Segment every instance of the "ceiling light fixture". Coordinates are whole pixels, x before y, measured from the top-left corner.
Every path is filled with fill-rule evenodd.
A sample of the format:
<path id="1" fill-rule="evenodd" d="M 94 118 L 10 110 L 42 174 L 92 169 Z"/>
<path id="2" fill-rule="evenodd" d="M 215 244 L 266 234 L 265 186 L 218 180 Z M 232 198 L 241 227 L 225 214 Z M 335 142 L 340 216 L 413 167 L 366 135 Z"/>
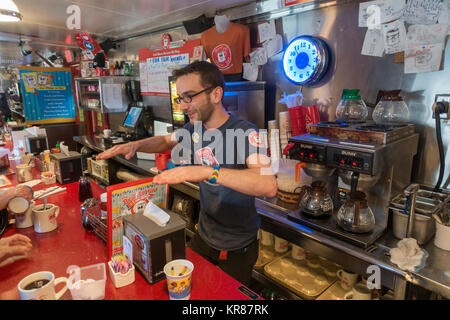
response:
<path id="1" fill-rule="evenodd" d="M 13 22 L 20 21 L 22 20 L 22 16 L 20 13 L 18 8 L 15 3 L 11 0 L 0 0 L 0 22 Z"/>

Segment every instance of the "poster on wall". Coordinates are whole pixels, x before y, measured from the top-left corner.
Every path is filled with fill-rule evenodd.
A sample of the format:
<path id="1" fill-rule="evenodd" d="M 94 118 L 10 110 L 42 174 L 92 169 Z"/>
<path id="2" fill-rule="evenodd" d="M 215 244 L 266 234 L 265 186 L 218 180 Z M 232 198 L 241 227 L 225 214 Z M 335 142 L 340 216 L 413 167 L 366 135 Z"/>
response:
<path id="1" fill-rule="evenodd" d="M 150 201 L 161 208 L 167 208 L 168 204 L 168 185 L 153 185 L 153 177 L 114 185 L 107 187 L 108 211 L 107 233 L 108 255 L 108 261 L 113 256 L 123 251 L 123 216 L 139 213 L 143 213 L 146 206 Z"/>
<path id="2" fill-rule="evenodd" d="M 26 67 L 19 67 L 20 80 L 23 97 L 23 101 L 26 124 L 39 124 L 58 123 L 75 122 L 75 110 L 72 81 L 71 68 L 65 68 Z"/>
<path id="3" fill-rule="evenodd" d="M 147 48 L 140 49 L 138 50 L 139 60 L 139 67 L 141 86 L 141 94 L 149 96 L 164 96 L 169 97 L 169 88 L 168 77 L 171 76 L 171 71 L 174 67 L 188 64 L 196 60 L 204 60 L 204 53 L 203 48 L 200 43 L 200 39 L 179 42 L 174 42 L 168 45 L 167 49 L 157 50 L 153 51 Z"/>

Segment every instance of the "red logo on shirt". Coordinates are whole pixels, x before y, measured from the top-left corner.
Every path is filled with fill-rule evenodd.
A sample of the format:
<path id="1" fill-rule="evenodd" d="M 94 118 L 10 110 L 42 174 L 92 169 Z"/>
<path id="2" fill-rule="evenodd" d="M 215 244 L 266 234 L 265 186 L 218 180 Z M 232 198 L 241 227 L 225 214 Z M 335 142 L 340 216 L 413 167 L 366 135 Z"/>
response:
<path id="1" fill-rule="evenodd" d="M 256 131 L 252 131 L 249 135 L 249 140 L 250 144 L 256 147 L 264 147 L 264 142 L 263 138 L 258 134 L 260 133 Z"/>
<path id="2" fill-rule="evenodd" d="M 231 64 L 232 56 L 230 47 L 226 44 L 221 44 L 217 46 L 212 50 L 212 58 L 214 63 L 217 67 L 221 69 L 225 69 L 231 66 Z"/>
<path id="3" fill-rule="evenodd" d="M 210 166 L 215 165 L 219 165 L 219 164 L 212 151 L 209 147 L 205 147 L 207 148 L 203 148 L 196 151 L 196 158 L 198 163 L 202 165 Z"/>

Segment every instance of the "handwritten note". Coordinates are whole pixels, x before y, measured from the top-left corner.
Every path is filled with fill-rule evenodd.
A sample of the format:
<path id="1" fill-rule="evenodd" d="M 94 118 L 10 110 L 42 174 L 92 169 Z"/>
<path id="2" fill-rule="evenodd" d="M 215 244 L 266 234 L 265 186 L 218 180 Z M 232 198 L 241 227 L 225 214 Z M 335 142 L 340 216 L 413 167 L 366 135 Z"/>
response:
<path id="1" fill-rule="evenodd" d="M 243 63 L 243 78 L 250 81 L 256 81 L 258 76 L 258 65 L 256 65 L 252 63 Z"/>
<path id="2" fill-rule="evenodd" d="M 405 47 L 406 37 L 406 30 L 403 21 L 397 20 L 391 23 L 385 24 L 382 27 L 385 49 L 385 54 L 392 54 L 404 51 Z"/>
<path id="3" fill-rule="evenodd" d="M 447 33 L 448 25 L 442 24 L 436 24 L 432 25 L 411 25 L 408 29 L 407 37 L 406 46 L 410 48 L 425 45 L 441 43 L 444 43 Z"/>
<path id="4" fill-rule="evenodd" d="M 275 37 L 268 40 L 263 43 L 263 47 L 265 48 L 267 56 L 267 58 L 269 58 L 282 51 L 283 49 L 283 40 L 281 35 L 276 34 Z"/>
<path id="5" fill-rule="evenodd" d="M 275 24 L 274 20 L 271 20 L 271 21 L 264 23 L 258 25 L 259 40 L 260 42 L 261 43 L 267 40 L 274 38 L 276 34 L 275 25 Z"/>
<path id="6" fill-rule="evenodd" d="M 443 5 L 442 3 L 442 8 L 439 15 L 438 20 L 439 24 L 443 24 L 450 25 L 450 0 L 444 0 Z M 448 30 L 449 34 L 450 32 L 450 27 Z"/>
<path id="7" fill-rule="evenodd" d="M 122 91 L 121 84 L 102 84 L 102 90 L 104 98 L 104 102 L 105 106 L 109 109 L 120 109 L 123 107 L 122 102 Z"/>
<path id="8" fill-rule="evenodd" d="M 414 73 L 427 72 L 438 71 L 440 68 L 442 56 L 443 48 L 443 44 L 431 44 L 417 47 L 409 48 L 405 51 L 405 73 Z"/>
<path id="9" fill-rule="evenodd" d="M 402 15 L 405 7 L 405 0 L 376 0 L 372 1 L 360 3 L 359 10 L 359 27 L 379 28 L 380 25 L 391 21 L 399 19 Z"/>
<path id="10" fill-rule="evenodd" d="M 256 65 L 263 65 L 267 63 L 267 53 L 265 48 L 263 47 L 264 48 L 259 48 L 256 50 L 250 53 L 250 62 Z"/>
<path id="11" fill-rule="evenodd" d="M 383 33 L 381 30 L 373 29 L 374 30 L 368 29 L 366 33 L 361 53 L 363 55 L 382 57 L 384 52 L 384 42 Z"/>
<path id="12" fill-rule="evenodd" d="M 408 2 L 403 13 L 403 17 L 406 22 L 410 24 L 425 24 L 427 25 L 436 23 L 442 9 L 443 0 L 408 0 Z"/>

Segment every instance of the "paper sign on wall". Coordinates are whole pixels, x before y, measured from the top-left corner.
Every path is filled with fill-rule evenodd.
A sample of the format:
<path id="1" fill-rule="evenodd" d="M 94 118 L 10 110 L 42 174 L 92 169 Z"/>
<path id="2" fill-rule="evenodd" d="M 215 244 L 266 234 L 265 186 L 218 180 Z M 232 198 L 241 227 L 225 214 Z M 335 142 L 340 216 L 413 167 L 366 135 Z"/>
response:
<path id="1" fill-rule="evenodd" d="M 258 65 L 256 65 L 252 63 L 243 63 L 243 78 L 250 81 L 256 81 L 257 79 L 259 68 L 258 70 Z"/>
<path id="2" fill-rule="evenodd" d="M 436 23 L 443 5 L 443 0 L 408 0 L 404 12 L 403 17 L 405 21 L 410 24 L 434 24 Z"/>
<path id="3" fill-rule="evenodd" d="M 370 27 L 375 25 L 379 25 L 385 23 L 398 19 L 402 16 L 405 5 L 405 0 L 377 0 L 373 1 L 365 2 L 359 4 L 359 20 L 358 27 Z"/>
<path id="4" fill-rule="evenodd" d="M 263 65 L 267 63 L 267 53 L 264 47 L 263 48 L 259 48 L 256 50 L 250 53 L 250 62 L 256 65 Z"/>
<path id="5" fill-rule="evenodd" d="M 267 58 L 269 58 L 282 51 L 283 49 L 283 40 L 281 35 L 275 34 L 274 38 L 272 38 L 264 42 L 263 45 L 266 51 Z"/>
<path id="6" fill-rule="evenodd" d="M 366 33 L 361 53 L 363 55 L 382 57 L 384 52 L 384 42 L 383 33 L 381 30 L 375 29 L 368 29 Z"/>
<path id="7" fill-rule="evenodd" d="M 382 25 L 382 30 L 384 39 L 385 51 L 386 54 L 392 54 L 404 51 L 405 47 L 406 37 L 406 30 L 403 21 L 399 20 L 394 21 L 394 22 Z"/>
<path id="8" fill-rule="evenodd" d="M 264 23 L 258 25 L 259 40 L 260 42 L 261 43 L 270 39 L 274 38 L 276 34 L 275 25 L 275 24 L 274 20 L 271 20 L 271 21 Z"/>
<path id="9" fill-rule="evenodd" d="M 408 48 L 405 53 L 405 73 L 413 73 L 426 72 L 439 71 L 442 57 L 443 48 L 443 44 L 433 44 L 431 45 L 426 45 L 418 47 Z"/>

